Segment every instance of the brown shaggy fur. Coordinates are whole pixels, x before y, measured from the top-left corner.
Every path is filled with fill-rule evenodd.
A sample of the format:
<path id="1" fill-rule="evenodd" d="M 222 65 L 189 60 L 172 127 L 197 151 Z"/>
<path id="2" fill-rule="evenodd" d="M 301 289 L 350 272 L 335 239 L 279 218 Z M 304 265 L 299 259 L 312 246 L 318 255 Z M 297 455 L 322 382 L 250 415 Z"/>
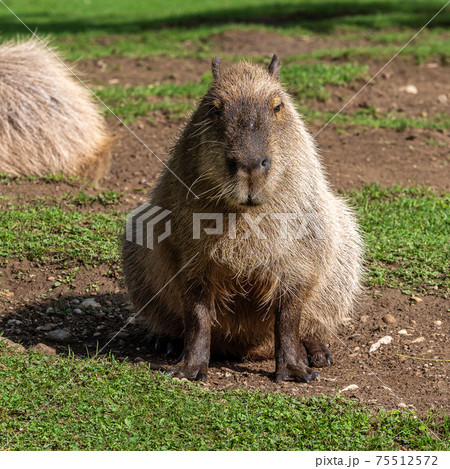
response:
<path id="1" fill-rule="evenodd" d="M 111 139 L 108 134 L 105 123 L 88 90 L 76 80 L 67 68 L 39 41 L 33 39 L 17 43 L 11 42 L 0 45 L 0 171 L 15 175 L 39 175 L 63 173 L 68 176 L 78 176 L 98 183 L 109 166 L 110 155 L 109 148 Z"/>
<path id="2" fill-rule="evenodd" d="M 261 357 L 273 354 L 276 311 L 289 305 L 289 313 L 299 324 L 298 336 L 307 350 L 310 343 L 322 344 L 351 313 L 354 302 L 359 292 L 362 267 L 362 244 L 353 212 L 343 200 L 332 192 L 326 179 L 312 138 L 306 129 L 291 99 L 278 80 L 279 62 L 271 65 L 269 72 L 245 62 L 233 65 L 228 72 L 221 74 L 216 59 L 213 63 L 214 83 L 197 107 L 172 150 L 169 168 L 185 182 L 198 197 L 194 196 L 166 169 L 151 197 L 150 203 L 171 211 L 172 234 L 152 250 L 127 241 L 123 245 L 123 258 L 126 283 L 136 311 L 141 311 L 153 335 L 176 339 L 184 336 L 188 293 L 199 286 L 206 298 L 211 324 L 211 352 L 228 356 Z M 241 215 L 248 214 L 253 218 L 272 213 L 293 213 L 308 217 L 309 233 L 298 239 L 280 238 L 280 221 L 266 217 L 258 226 L 266 239 L 245 235 L 249 227 Z M 224 213 L 225 235 L 202 235 L 200 239 L 193 239 L 193 213 Z M 227 230 L 228 213 L 236 213 L 236 234 L 230 237 Z M 162 221 L 157 227 L 156 236 L 163 231 Z M 203 222 L 202 227 L 215 227 Z M 183 269 L 187 262 L 196 255 L 194 259 Z"/>

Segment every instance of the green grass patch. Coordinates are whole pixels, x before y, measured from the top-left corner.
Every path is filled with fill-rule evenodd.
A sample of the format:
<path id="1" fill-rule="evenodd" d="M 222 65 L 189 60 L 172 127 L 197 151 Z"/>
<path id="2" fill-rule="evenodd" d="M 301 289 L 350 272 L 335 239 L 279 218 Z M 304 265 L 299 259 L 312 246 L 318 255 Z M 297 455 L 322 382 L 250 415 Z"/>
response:
<path id="1" fill-rule="evenodd" d="M 37 200 L 26 204 L 6 204 L 0 212 L 0 262 L 5 263 L 10 258 L 22 259 L 26 258 L 40 265 L 57 263 L 62 267 L 77 265 L 97 265 L 101 263 L 114 264 L 119 261 L 118 244 L 119 235 L 123 228 L 123 215 L 118 212 L 100 213 L 83 212 L 64 210 L 59 206 L 50 206 Z"/>
<path id="2" fill-rule="evenodd" d="M 384 189 L 374 184 L 349 193 L 350 200 L 357 208 L 364 234 L 367 249 L 366 256 L 368 268 L 368 281 L 370 286 L 387 286 L 401 289 L 404 293 L 409 293 L 413 290 L 425 292 L 437 286 L 440 292 L 450 293 L 450 248 L 449 244 L 450 234 L 450 193 L 439 194 L 428 188 L 416 188 L 404 189 L 397 186 L 391 189 Z"/>
<path id="3" fill-rule="evenodd" d="M 331 119 L 335 127 L 342 128 L 348 126 L 355 126 L 379 128 L 391 128 L 401 132 L 411 127 L 446 130 L 450 128 L 450 120 L 448 114 L 444 114 L 438 113 L 431 117 L 426 117 L 420 116 L 414 117 L 410 117 L 396 111 L 385 112 L 379 111 L 372 107 L 365 108 L 349 113 L 342 112 L 338 114 L 313 110 L 304 105 L 300 105 L 299 110 L 307 121 L 313 122 L 318 126 L 322 126 Z"/>
<path id="4" fill-rule="evenodd" d="M 264 393 L 249 391 L 208 391 L 195 384 L 181 382 L 114 359 L 79 359 L 56 357 L 47 357 L 32 353 L 21 354 L 7 352 L 0 342 L 0 379 L 2 383 L 0 398 L 0 446 L 10 450 L 399 450 L 449 450 L 450 418 L 430 414 L 418 420 L 413 412 L 370 410 L 341 397 L 292 398 L 279 393 Z"/>
<path id="5" fill-rule="evenodd" d="M 115 55 L 143 56 L 151 54 L 166 54 L 189 57 L 210 55 L 218 51 L 210 36 L 228 29 L 262 29 L 292 36 L 306 35 L 321 36 L 336 35 L 341 38 L 363 35 L 365 40 L 377 47 L 397 43 L 401 45 L 431 18 L 444 5 L 441 0 L 413 0 L 407 3 L 390 0 L 333 1 L 327 0 L 280 0 L 275 3 L 270 0 L 230 0 L 220 5 L 214 0 L 171 1 L 157 0 L 150 2 L 143 0 L 97 0 L 87 3 L 83 0 L 74 0 L 68 3 L 55 0 L 23 0 L 19 2 L 5 2 L 33 31 L 43 36 L 51 35 L 69 59 Z M 439 43 L 445 38 L 445 28 L 450 22 L 449 10 L 443 12 L 428 26 L 431 31 L 426 37 L 429 49 L 420 52 L 421 59 L 436 53 L 448 58 L 448 48 L 440 47 Z M 29 31 L 1 4 L 0 15 L 1 32 L 4 38 L 15 37 L 19 34 L 29 35 Z M 389 30 L 389 36 L 377 36 L 377 32 Z M 380 53 L 379 48 L 370 50 L 375 57 Z M 405 53 L 413 53 L 411 48 L 406 48 Z"/>

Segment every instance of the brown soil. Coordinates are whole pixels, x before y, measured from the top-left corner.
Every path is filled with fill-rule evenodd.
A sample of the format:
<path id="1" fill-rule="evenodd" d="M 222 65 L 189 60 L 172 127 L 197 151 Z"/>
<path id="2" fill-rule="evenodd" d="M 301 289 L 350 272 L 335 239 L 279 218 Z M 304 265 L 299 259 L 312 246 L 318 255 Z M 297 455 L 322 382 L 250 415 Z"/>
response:
<path id="1" fill-rule="evenodd" d="M 449 408 L 449 300 L 439 296 L 428 296 L 417 302 L 395 290 L 368 291 L 352 322 L 330 344 L 335 364 L 323 370 L 321 380 L 308 385 L 291 383 L 276 386 L 271 379 L 274 368 L 273 360 L 258 362 L 213 362 L 206 387 L 210 389 L 251 388 L 284 392 L 297 395 L 334 394 L 351 384 L 356 384 L 358 389 L 345 392 L 347 396 L 369 404 L 391 408 L 406 405 L 422 410 Z M 14 295 L 0 297 L 0 330 L 7 337 L 28 347 L 40 343 L 46 343 L 65 355 L 69 347 L 81 356 L 95 351 L 98 340 L 103 353 L 113 352 L 115 356 L 154 368 L 164 367 L 173 362 L 153 353 L 139 320 L 130 324 L 110 343 L 108 338 L 126 325 L 131 309 L 122 283 L 116 271 L 104 267 L 85 269 L 79 274 L 72 289 L 64 285 L 54 286 L 61 272 L 58 266 L 37 267 L 28 261 L 13 261 L 1 269 L 1 291 L 9 290 Z M 366 129 L 349 127 L 343 133 L 330 124 L 317 137 L 325 165 L 335 188 L 348 190 L 372 182 L 380 182 L 383 186 L 423 184 L 449 190 L 450 180 L 448 171 L 450 138 L 449 132 L 424 129 L 409 129 L 403 132 L 387 129 Z M 155 112 L 150 123 L 144 118 L 128 126 L 149 148 L 113 119 L 108 119 L 115 138 L 112 167 L 101 188 L 124 192 L 122 203 L 114 208 L 125 212 L 145 200 L 145 195 L 154 185 L 162 164 L 150 151 L 167 161 L 170 142 L 176 136 L 183 122 L 171 119 L 161 112 Z M 448 101 L 438 96 L 450 97 L 447 68 L 439 64 L 418 66 L 408 61 L 396 61 L 351 103 L 351 108 L 372 106 L 381 110 L 399 110 L 412 117 L 448 112 Z M 180 83 L 187 80 L 196 80 L 210 68 L 205 60 L 105 58 L 101 60 L 79 62 L 78 67 L 90 83 L 102 84 L 115 83 L 135 85 L 169 81 Z M 269 55 L 275 50 L 282 55 L 308 51 L 323 45 L 310 43 L 309 37 L 300 40 L 247 31 L 238 41 L 234 33 L 224 33 L 215 39 L 225 53 Z M 95 189 L 77 184 L 20 181 L 9 185 L 0 185 L 0 195 L 23 201 L 39 196 L 48 196 L 48 203 L 66 193 L 75 193 L 82 187 L 87 193 L 95 193 Z M 350 86 L 330 89 L 330 101 L 310 103 L 317 110 L 336 112 L 356 91 Z M 62 342 L 51 341 L 47 333 L 57 329 L 67 330 L 71 336 Z M 392 335 L 393 341 L 370 354 L 369 347 L 385 335 Z M 81 308 L 77 301 L 92 297 L 102 306 L 96 309 Z M 417 96 L 400 91 L 399 87 L 414 84 L 418 90 Z M 389 313 L 395 317 L 396 324 L 387 324 L 381 319 Z M 79 208 L 104 212 L 105 208 L 98 204 Z M 380 64 L 369 64 L 371 73 L 377 72 Z M 95 283 L 99 291 L 86 293 Z M 310 124 L 312 134 L 321 129 Z M 398 334 L 403 328 L 408 334 Z"/>

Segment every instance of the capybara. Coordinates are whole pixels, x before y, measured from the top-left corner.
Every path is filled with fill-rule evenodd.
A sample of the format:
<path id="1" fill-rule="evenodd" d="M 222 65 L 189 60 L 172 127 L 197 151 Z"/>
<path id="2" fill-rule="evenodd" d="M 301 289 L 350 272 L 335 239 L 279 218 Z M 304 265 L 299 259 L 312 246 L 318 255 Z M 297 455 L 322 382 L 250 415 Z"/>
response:
<path id="1" fill-rule="evenodd" d="M 49 174 L 63 174 L 67 176 L 77 176 L 97 183 L 109 167 L 111 138 L 108 133 L 106 125 L 97 105 L 88 89 L 75 78 L 69 70 L 56 56 L 56 52 L 35 39 L 16 42 L 8 42 L 0 45 L 0 172 L 16 175 L 30 175 L 43 176 Z"/>
<path id="2" fill-rule="evenodd" d="M 205 380 L 211 353 L 228 357 L 276 357 L 275 379 L 308 382 L 319 374 L 311 368 L 328 365 L 333 361 L 326 344 L 345 318 L 349 316 L 359 293 L 362 268 L 362 242 L 352 209 L 330 189 L 313 141 L 288 94 L 279 82 L 280 61 L 274 55 L 268 70 L 245 62 L 234 64 L 225 72 L 221 71 L 220 58 L 214 58 L 212 66 L 214 80 L 209 90 L 199 103 L 174 146 L 168 164 L 151 196 L 149 207 L 155 212 L 166 209 L 166 223 L 153 217 L 151 226 L 143 221 L 127 225 L 132 234 L 123 244 L 123 261 L 126 284 L 135 309 L 142 314 L 153 337 L 184 341 L 184 349 L 179 362 L 171 372 L 178 377 Z M 154 228 L 154 246 L 144 243 L 150 229 Z M 167 230 L 170 221 L 170 236 Z"/>

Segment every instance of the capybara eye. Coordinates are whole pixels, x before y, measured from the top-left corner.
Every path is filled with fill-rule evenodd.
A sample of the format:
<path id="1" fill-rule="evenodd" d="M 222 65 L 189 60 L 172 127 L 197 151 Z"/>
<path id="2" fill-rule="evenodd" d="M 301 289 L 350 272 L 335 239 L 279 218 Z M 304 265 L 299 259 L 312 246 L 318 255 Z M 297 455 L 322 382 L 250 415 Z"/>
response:
<path id="1" fill-rule="evenodd" d="M 279 113 L 281 109 L 284 105 L 285 104 L 281 103 L 280 104 L 274 107 L 273 111 L 275 115 Z"/>

